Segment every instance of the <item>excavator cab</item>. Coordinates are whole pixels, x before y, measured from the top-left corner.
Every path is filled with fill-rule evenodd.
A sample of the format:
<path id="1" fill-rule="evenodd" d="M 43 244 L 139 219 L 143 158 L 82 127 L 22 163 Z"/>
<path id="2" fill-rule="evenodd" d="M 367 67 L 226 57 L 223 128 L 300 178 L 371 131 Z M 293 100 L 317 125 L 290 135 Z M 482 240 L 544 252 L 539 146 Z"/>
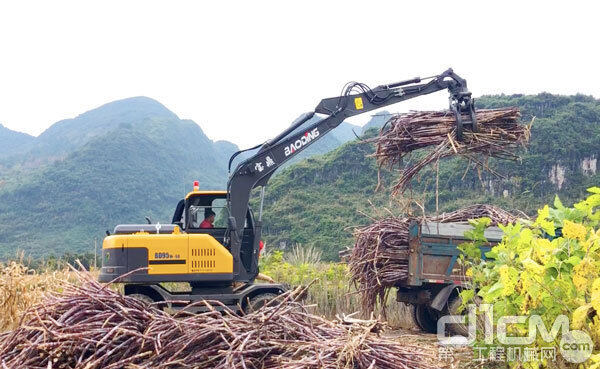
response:
<path id="1" fill-rule="evenodd" d="M 183 230 L 188 233 L 198 233 L 209 234 L 218 240 L 223 244 L 226 244 L 225 234 L 227 228 L 228 210 L 226 202 L 226 191 L 207 191 L 203 192 L 195 191 L 188 194 L 185 199 L 181 200 L 176 209 L 172 223 L 177 225 Z M 210 214 L 214 214 L 214 218 L 212 222 L 206 221 Z M 247 219 L 245 229 L 249 225 Z M 249 212 L 248 216 L 251 216 Z"/>
<path id="2" fill-rule="evenodd" d="M 194 191 L 189 193 L 180 203 L 184 202 L 182 207 L 179 204 L 173 217 L 173 224 L 179 225 L 183 231 L 189 234 L 204 234 L 209 235 L 223 245 L 231 252 L 229 247 L 230 239 L 228 228 L 228 221 L 230 216 L 227 204 L 227 191 L 198 191 L 197 181 L 194 184 Z M 257 246 L 260 242 L 260 232 L 261 228 L 256 226 L 252 210 L 248 207 L 244 224 L 240 257 L 244 268 L 250 273 L 255 242 L 256 241 Z M 204 221 L 209 213 L 214 213 L 214 220 L 210 227 L 206 228 L 202 226 Z"/>

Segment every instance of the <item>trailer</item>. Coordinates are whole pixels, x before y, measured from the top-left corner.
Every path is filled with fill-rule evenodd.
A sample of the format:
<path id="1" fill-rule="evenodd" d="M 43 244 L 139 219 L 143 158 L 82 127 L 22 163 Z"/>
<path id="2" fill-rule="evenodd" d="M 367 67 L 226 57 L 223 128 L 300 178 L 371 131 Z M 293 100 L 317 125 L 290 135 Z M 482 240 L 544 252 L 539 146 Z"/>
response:
<path id="1" fill-rule="evenodd" d="M 465 275 L 465 269 L 457 262 L 461 252 L 457 246 L 462 243 L 470 241 L 464 237 L 465 232 L 474 228 L 467 223 L 449 223 L 427 222 L 420 223 L 415 221 L 409 227 L 409 243 L 408 278 L 402 283 L 397 286 L 397 301 L 412 305 L 415 321 L 422 330 L 432 333 L 437 333 L 437 322 L 440 317 L 447 315 L 456 315 L 461 304 L 459 293 L 463 289 L 468 287 L 469 280 Z M 488 242 L 481 247 L 483 259 L 485 253 L 502 240 L 503 232 L 497 227 L 488 227 L 484 234 Z M 466 333 L 466 327 L 458 324 L 452 324 L 452 331 L 457 334 L 462 334 Z"/>

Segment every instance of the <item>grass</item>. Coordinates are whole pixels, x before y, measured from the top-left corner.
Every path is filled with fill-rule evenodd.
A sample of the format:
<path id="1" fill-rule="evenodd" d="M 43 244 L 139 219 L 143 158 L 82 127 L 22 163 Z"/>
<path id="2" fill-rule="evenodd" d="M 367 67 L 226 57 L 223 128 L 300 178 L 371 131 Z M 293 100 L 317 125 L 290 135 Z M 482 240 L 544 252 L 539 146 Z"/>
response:
<path id="1" fill-rule="evenodd" d="M 60 292 L 62 288 L 62 283 L 67 280 L 73 282 L 76 280 L 72 271 L 66 269 L 55 271 L 36 272 L 17 261 L 12 261 L 4 264 L 0 264 L 0 332 L 13 329 L 17 326 L 22 315 L 28 308 L 42 301 L 46 293 L 55 292 Z"/>
<path id="2" fill-rule="evenodd" d="M 274 251 L 262 256 L 260 260 L 260 272 L 272 277 L 276 282 L 291 286 L 309 286 L 305 304 L 312 306 L 313 312 L 326 318 L 331 319 L 343 314 L 347 315 L 361 310 L 359 298 L 355 287 L 350 281 L 346 263 L 323 262 L 314 256 L 319 253 L 308 246 L 301 253 L 294 249 L 286 255 L 280 251 Z M 395 302 L 395 296 L 390 295 L 387 300 L 386 319 L 389 326 L 400 328 L 415 328 L 412 318 L 411 310 L 406 304 Z M 376 316 L 383 315 L 383 311 L 380 309 L 374 312 Z"/>

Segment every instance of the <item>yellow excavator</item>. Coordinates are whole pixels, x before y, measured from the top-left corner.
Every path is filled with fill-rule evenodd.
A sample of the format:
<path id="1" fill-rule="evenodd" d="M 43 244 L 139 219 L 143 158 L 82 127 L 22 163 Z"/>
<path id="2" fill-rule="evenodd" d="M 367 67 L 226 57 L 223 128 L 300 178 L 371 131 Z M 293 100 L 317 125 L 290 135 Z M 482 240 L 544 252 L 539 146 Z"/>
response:
<path id="1" fill-rule="evenodd" d="M 229 177 L 226 191 L 201 191 L 195 181 L 193 190 L 177 205 L 171 224 L 140 224 L 118 225 L 103 241 L 100 281 L 125 283 L 124 292 L 149 302 L 161 303 L 173 309 L 180 309 L 193 302 L 204 300 L 218 301 L 235 311 L 258 308 L 277 295 L 285 292 L 285 287 L 277 284 L 254 283 L 258 273 L 258 258 L 262 243 L 261 239 L 262 217 L 265 186 L 277 168 L 334 129 L 347 118 L 389 105 L 442 90 L 449 90 L 450 109 L 455 113 L 457 134 L 460 139 L 464 128 L 477 132 L 473 98 L 468 90 L 466 81 L 449 69 L 440 74 L 425 78 L 416 78 L 371 88 L 362 83 L 352 82 L 345 86 L 341 96 L 323 99 L 313 112 L 303 114 L 275 138 L 252 148 L 236 152 L 229 160 Z M 257 218 L 249 206 L 250 192 L 259 186 L 261 195 Z M 163 282 L 189 282 L 192 290 L 181 292 L 169 290 Z M 231 172 L 231 164 L 239 154 L 253 149 L 253 154 L 240 162 Z M 211 229 L 203 225 L 204 220 L 211 217 L 215 220 Z M 203 310 L 202 304 L 195 304 L 191 310 Z M 311 120 L 316 114 L 323 119 Z"/>

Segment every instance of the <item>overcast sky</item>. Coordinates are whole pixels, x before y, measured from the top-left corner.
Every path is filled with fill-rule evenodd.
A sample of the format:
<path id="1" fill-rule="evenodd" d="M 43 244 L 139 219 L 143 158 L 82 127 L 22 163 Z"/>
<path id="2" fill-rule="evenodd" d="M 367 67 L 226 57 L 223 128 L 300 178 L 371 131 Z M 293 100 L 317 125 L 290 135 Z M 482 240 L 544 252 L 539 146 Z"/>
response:
<path id="1" fill-rule="evenodd" d="M 181 117 L 196 121 L 210 138 L 229 140 L 243 147 L 254 145 L 277 134 L 300 114 L 313 109 L 322 98 L 338 95 L 344 83 L 354 80 L 373 86 L 413 77 L 437 74 L 450 67 L 467 79 L 474 95 L 502 93 L 537 93 L 543 91 L 564 94 L 582 93 L 600 97 L 599 55 L 600 7 L 592 1 L 467 1 L 298 1 L 293 4 L 288 1 L 21 1 L 0 2 L 0 123 L 12 129 L 37 135 L 56 121 L 72 117 L 110 101 L 138 95 L 149 96 L 161 102 Z M 435 96 L 417 99 L 390 107 L 391 111 L 446 108 L 447 94 L 439 91 Z M 353 122 L 361 125 L 368 115 Z"/>

